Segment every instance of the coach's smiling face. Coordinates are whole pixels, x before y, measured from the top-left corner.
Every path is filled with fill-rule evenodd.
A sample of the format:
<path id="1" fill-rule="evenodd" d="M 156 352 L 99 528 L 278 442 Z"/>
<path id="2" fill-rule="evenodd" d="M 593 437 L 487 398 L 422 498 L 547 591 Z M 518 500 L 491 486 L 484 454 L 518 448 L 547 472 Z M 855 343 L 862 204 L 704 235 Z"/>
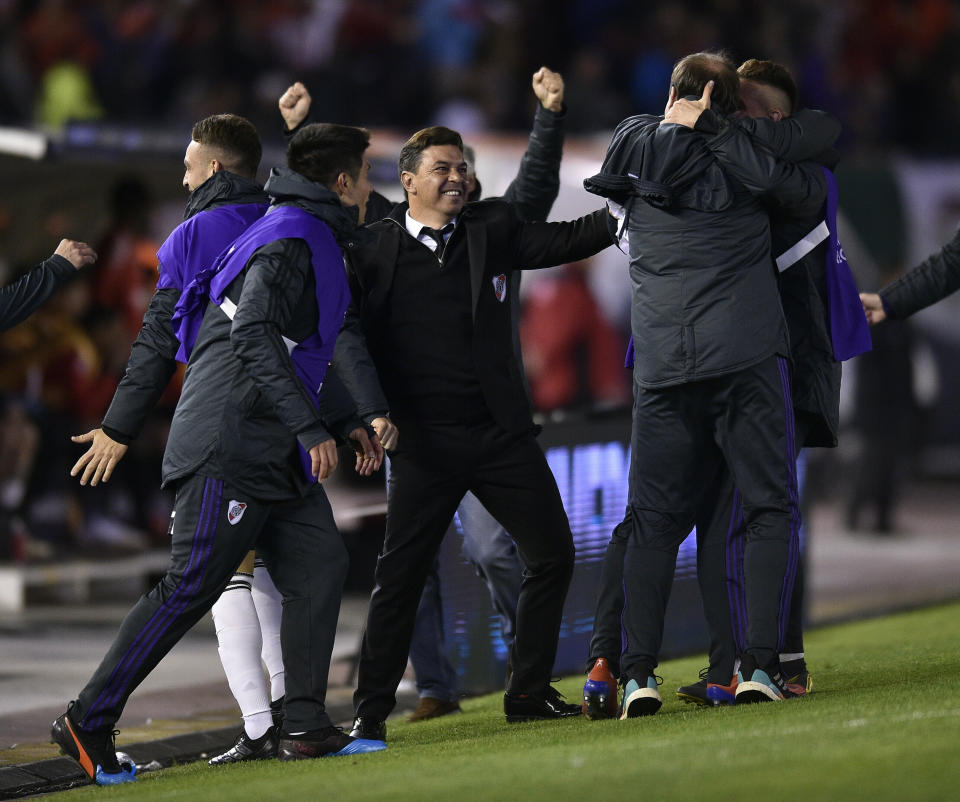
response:
<path id="1" fill-rule="evenodd" d="M 416 172 L 404 171 L 401 175 L 402 184 L 408 195 L 411 216 L 419 222 L 438 228 L 457 216 L 466 202 L 467 190 L 466 178 L 467 166 L 460 148 L 454 145 L 432 145 L 422 152 L 421 160 Z"/>

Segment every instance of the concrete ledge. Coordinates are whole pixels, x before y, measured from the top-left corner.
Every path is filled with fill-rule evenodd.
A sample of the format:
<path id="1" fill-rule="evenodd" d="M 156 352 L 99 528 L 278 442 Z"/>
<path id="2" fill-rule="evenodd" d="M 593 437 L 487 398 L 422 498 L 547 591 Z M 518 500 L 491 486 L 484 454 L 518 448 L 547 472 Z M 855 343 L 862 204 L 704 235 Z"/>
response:
<path id="1" fill-rule="evenodd" d="M 80 559 L 46 564 L 0 565 L 0 611 L 15 612 L 25 609 L 28 590 L 32 588 L 59 588 L 63 590 L 66 602 L 83 603 L 91 598 L 91 588 L 94 583 L 141 578 L 145 587 L 149 575 L 165 572 L 169 564 L 169 549 L 147 551 L 133 556 L 92 560 Z"/>

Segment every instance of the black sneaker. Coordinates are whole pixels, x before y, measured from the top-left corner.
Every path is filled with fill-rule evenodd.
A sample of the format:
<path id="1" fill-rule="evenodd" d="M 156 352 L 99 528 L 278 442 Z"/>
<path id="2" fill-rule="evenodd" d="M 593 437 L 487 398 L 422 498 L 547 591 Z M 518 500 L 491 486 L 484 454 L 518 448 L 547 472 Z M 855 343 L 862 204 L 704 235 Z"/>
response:
<path id="1" fill-rule="evenodd" d="M 332 726 L 296 735 L 281 733 L 277 755 L 279 760 L 285 761 L 360 754 L 385 750 L 387 746 L 385 741 L 353 737 L 344 733 L 341 728 Z"/>
<path id="2" fill-rule="evenodd" d="M 367 716 L 360 716 L 355 718 L 352 728 L 349 735 L 355 738 L 381 741 L 386 742 L 386 728 L 385 721 Z"/>
<path id="3" fill-rule="evenodd" d="M 227 751 L 209 760 L 208 764 L 212 766 L 255 760 L 267 759 L 277 757 L 278 741 L 277 729 L 272 726 L 260 737 L 255 739 L 251 738 L 242 730 L 234 745 Z"/>
<path id="4" fill-rule="evenodd" d="M 284 712 L 283 711 L 285 696 L 283 696 L 278 699 L 271 702 L 270 706 L 273 724 L 279 734 L 282 728 Z"/>
<path id="5" fill-rule="evenodd" d="M 550 684 L 541 694 L 517 694 L 508 692 L 504 693 L 504 711 L 507 722 L 514 723 L 545 719 L 556 719 L 581 715 L 581 706 L 565 702 L 562 695 Z"/>
<path id="6" fill-rule="evenodd" d="M 747 653 L 742 656 L 738 676 L 738 680 L 735 699 L 737 704 L 773 701 L 782 701 L 795 695 L 788 688 L 780 670 L 779 660 L 775 658 L 766 666 L 760 667 L 753 655 Z"/>
<path id="7" fill-rule="evenodd" d="M 74 702 L 70 702 L 66 712 L 53 722 L 51 730 L 51 742 L 60 746 L 62 752 L 77 761 L 89 778 L 99 785 L 111 785 L 135 781 L 136 765 L 126 761 L 122 764 L 118 761 L 115 745 L 116 730 L 108 729 L 91 732 L 81 729 L 72 716 Z"/>
<path id="8" fill-rule="evenodd" d="M 702 668 L 699 673 L 699 680 L 691 684 L 679 687 L 676 692 L 679 699 L 683 702 L 706 706 L 713 706 L 717 704 L 714 700 L 710 699 L 707 695 L 707 676 L 710 668 Z"/>

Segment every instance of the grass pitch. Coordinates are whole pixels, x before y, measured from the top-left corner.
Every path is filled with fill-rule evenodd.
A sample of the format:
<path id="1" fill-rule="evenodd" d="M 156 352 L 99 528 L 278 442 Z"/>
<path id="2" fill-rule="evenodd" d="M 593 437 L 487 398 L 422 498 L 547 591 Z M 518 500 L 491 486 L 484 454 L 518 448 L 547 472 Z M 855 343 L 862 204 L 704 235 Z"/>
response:
<path id="1" fill-rule="evenodd" d="M 780 703 L 709 709 L 681 703 L 672 691 L 696 678 L 704 657 L 671 661 L 661 665 L 663 707 L 656 716 L 625 721 L 576 719 L 509 725 L 503 719 L 500 694 L 464 701 L 464 714 L 416 724 L 400 720 L 388 722 L 389 750 L 378 754 L 292 763 L 266 762 L 212 768 L 200 763 L 144 775 L 134 784 L 111 788 L 88 787 L 67 792 L 74 799 L 101 799 L 302 800 L 609 800 L 659 799 L 858 800 L 935 800 L 960 798 L 960 603 L 812 631 L 806 645 L 815 691 L 806 698 Z M 565 678 L 557 687 L 570 699 L 578 699 L 584 677 Z"/>

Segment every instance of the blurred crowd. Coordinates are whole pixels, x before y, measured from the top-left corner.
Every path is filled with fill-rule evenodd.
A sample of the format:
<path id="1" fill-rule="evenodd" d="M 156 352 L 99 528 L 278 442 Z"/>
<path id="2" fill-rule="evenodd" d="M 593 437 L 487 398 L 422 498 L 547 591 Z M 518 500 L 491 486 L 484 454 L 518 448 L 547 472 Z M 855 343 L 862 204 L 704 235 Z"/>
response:
<path id="1" fill-rule="evenodd" d="M 721 45 L 737 59 L 751 56 L 781 60 L 799 77 L 803 104 L 830 110 L 844 121 L 846 155 L 893 151 L 922 156 L 956 156 L 960 151 L 960 12 L 952 0 L 792 0 L 774 5 L 743 0 L 632 2 L 625 0 L 340 0 L 180 0 L 0 0 L 0 125 L 57 127 L 74 120 L 186 133 L 197 118 L 227 110 L 249 117 L 267 137 L 278 130 L 277 98 L 292 80 L 303 80 L 313 93 L 316 117 L 407 132 L 428 123 L 446 124 L 466 133 L 528 130 L 531 108 L 529 75 L 544 63 L 565 75 L 569 134 L 604 134 L 630 113 L 662 110 L 672 64 L 684 54 Z M 164 541 L 170 501 L 158 488 L 159 463 L 178 386 L 173 386 L 109 484 L 83 490 L 68 471 L 81 452 L 68 438 L 98 426 L 117 385 L 156 279 L 157 238 L 172 226 L 159 224 L 146 183 L 130 176 L 116 182 L 110 191 L 109 220 L 99 232 L 83 232 L 101 255 L 96 265 L 82 272 L 30 320 L 0 336 L 0 560 L 42 558 L 84 549 L 125 551 Z M 626 321 L 610 323 L 587 286 L 585 265 L 570 265 L 533 283 L 525 296 L 521 333 L 531 394 L 537 408 L 543 411 L 619 406 L 629 400 L 628 373 L 621 368 Z M 8 220 L 0 219 L 0 230 L 13 237 Z M 860 501 L 847 515 L 855 527 Z M 877 527 L 890 524 L 879 512 Z"/>
<path id="2" fill-rule="evenodd" d="M 108 485 L 84 488 L 68 473 L 82 451 L 68 440 L 99 425 L 119 382 L 156 281 L 157 243 L 150 235 L 151 193 L 140 179 L 132 176 L 117 181 L 110 191 L 109 221 L 94 244 L 100 258 L 93 266 L 81 270 L 26 321 L 0 335 L 0 559 L 42 559 L 62 553 L 120 553 L 142 549 L 165 533 L 171 502 L 158 489 L 159 466 L 168 422 L 179 388 L 178 377 L 131 449 L 130 460 Z"/>
<path id="3" fill-rule="evenodd" d="M 672 63 L 683 54 L 722 46 L 737 59 L 753 57 L 781 60 L 797 75 L 806 105 L 829 109 L 843 118 L 849 146 L 866 149 L 894 147 L 922 154 L 952 154 L 960 150 L 960 11 L 953 0 L 790 0 L 778 4 L 743 0 L 664 0 L 640 3 L 623 0 L 280 0 L 264 3 L 253 0 L 0 0 L 0 124 L 58 126 L 70 118 L 178 128 L 211 113 L 229 110 L 274 129 L 276 96 L 295 78 L 310 85 L 321 113 L 344 123 L 412 129 L 428 122 L 447 124 L 466 133 L 483 130 L 522 130 L 529 124 L 530 102 L 526 78 L 543 63 L 565 74 L 572 133 L 610 130 L 626 114 L 660 110 Z"/>

